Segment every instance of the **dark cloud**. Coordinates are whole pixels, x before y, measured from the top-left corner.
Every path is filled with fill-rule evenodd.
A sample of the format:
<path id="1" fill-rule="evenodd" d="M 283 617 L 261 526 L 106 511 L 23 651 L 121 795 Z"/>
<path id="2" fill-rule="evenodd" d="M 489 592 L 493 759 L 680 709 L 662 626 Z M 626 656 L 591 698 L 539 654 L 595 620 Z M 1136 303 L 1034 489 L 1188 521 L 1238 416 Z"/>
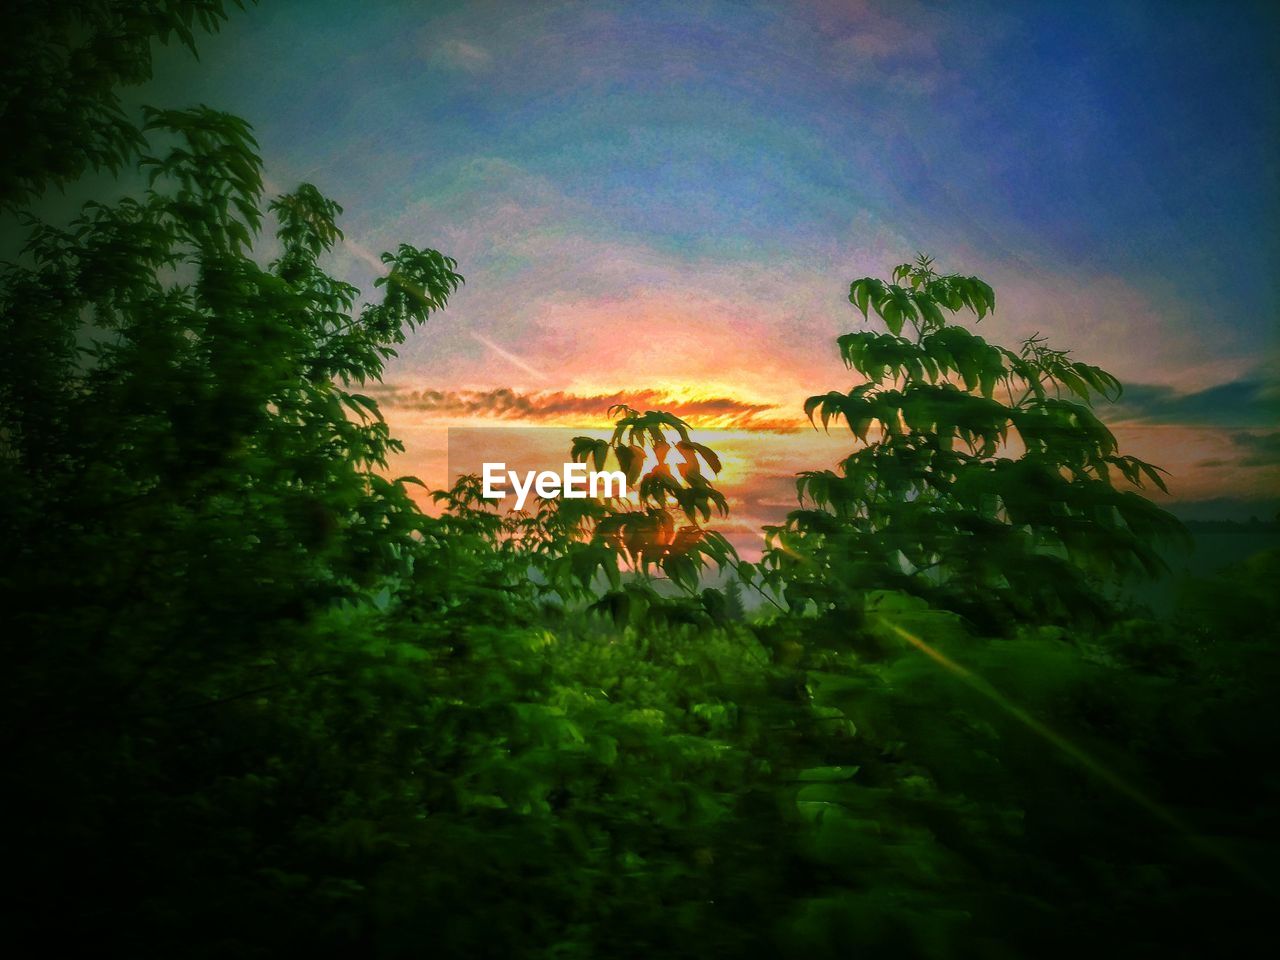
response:
<path id="1" fill-rule="evenodd" d="M 795 420 L 781 416 L 776 407 L 729 397 L 682 399 L 651 390 L 584 395 L 560 391 L 523 394 L 504 388 L 489 390 L 411 390 L 390 384 L 372 391 L 381 403 L 390 408 L 418 410 L 449 416 L 487 417 L 499 419 L 531 421 L 555 420 L 576 416 L 592 420 L 605 420 L 610 407 L 622 404 L 638 409 L 660 409 L 686 420 L 695 426 L 768 430 L 792 430 L 800 424 Z"/>
<path id="2" fill-rule="evenodd" d="M 1280 465 L 1280 432 L 1266 433 L 1242 433 L 1233 434 L 1231 438 L 1233 444 L 1247 452 L 1236 464 L 1245 467 L 1263 467 Z"/>
<path id="3" fill-rule="evenodd" d="M 1263 468 L 1280 466 L 1280 431 L 1275 432 L 1238 432 L 1231 434 L 1229 438 L 1234 447 L 1241 451 L 1241 455 L 1236 457 L 1216 457 L 1198 461 L 1195 466 L 1203 468 Z"/>
<path id="4" fill-rule="evenodd" d="M 1127 387 L 1122 398 L 1109 411 L 1108 419 L 1186 425 L 1219 426 L 1236 428 L 1271 427 L 1280 422 L 1280 387 L 1259 377 L 1216 385 L 1200 391 L 1184 393 L 1168 386 L 1140 384 Z"/>

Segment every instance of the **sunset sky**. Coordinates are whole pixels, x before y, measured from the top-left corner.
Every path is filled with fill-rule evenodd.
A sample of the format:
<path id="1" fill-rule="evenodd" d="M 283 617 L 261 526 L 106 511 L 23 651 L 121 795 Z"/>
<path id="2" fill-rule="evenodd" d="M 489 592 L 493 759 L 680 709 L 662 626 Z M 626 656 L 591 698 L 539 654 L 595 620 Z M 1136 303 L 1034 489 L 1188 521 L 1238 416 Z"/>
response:
<path id="1" fill-rule="evenodd" d="M 1280 363 L 1277 359 L 1280 86 L 1275 41 L 1280 9 L 1261 3 L 702 2 L 578 3 L 261 2 L 202 45 L 201 63 L 170 53 L 141 99 L 170 107 L 202 102 L 245 116 L 255 127 L 273 186 L 309 181 L 345 206 L 346 243 L 332 268 L 370 290 L 371 254 L 405 241 L 448 252 L 468 280 L 447 311 L 409 340 L 380 394 L 393 427 L 409 444 L 408 466 L 432 480 L 442 477 L 444 424 L 596 424 L 615 398 L 666 408 L 706 425 L 728 428 L 756 472 L 740 523 L 766 518 L 795 469 L 830 465 L 849 442 L 772 438 L 751 449 L 749 433 L 798 425 L 805 396 L 853 385 L 832 341 L 862 322 L 845 300 L 849 281 L 929 251 L 943 270 L 978 274 L 996 287 L 999 308 L 979 332 L 1005 344 L 1037 331 L 1130 384 L 1125 401 L 1105 414 L 1128 451 L 1169 467 L 1178 510 L 1189 516 L 1272 516 L 1280 504 Z"/>

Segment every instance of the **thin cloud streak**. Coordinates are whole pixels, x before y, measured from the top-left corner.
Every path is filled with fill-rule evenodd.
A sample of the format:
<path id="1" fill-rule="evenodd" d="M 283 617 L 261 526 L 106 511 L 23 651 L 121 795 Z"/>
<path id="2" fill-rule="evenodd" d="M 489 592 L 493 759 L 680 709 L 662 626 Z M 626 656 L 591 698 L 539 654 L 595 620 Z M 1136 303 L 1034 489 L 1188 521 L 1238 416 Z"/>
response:
<path id="1" fill-rule="evenodd" d="M 538 379 L 545 381 L 549 379 L 547 375 L 517 355 L 494 342 L 476 331 L 469 331 L 471 338 L 480 343 L 497 355 L 526 373 Z M 368 247 L 352 238 L 345 238 L 343 242 L 346 248 L 374 270 L 380 277 L 388 275 L 388 268 L 376 254 Z"/>
<path id="2" fill-rule="evenodd" d="M 469 331 L 470 336 L 506 361 L 538 379 L 545 381 L 550 379 L 548 375 L 525 361 L 518 356 L 502 347 L 483 335 L 475 331 Z"/>

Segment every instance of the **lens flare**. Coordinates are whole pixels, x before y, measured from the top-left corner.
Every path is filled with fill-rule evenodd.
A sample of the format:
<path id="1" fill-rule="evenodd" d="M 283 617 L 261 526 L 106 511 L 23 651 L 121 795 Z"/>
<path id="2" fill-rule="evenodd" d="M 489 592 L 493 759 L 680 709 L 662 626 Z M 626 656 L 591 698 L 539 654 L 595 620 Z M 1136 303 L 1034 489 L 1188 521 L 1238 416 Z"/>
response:
<path id="1" fill-rule="evenodd" d="M 1180 817 L 1110 769 L 1072 742 L 1016 704 L 975 673 L 953 660 L 918 636 L 880 615 L 876 615 L 876 619 L 894 634 L 923 653 L 958 679 L 1067 756 L 1092 775 L 1183 836 L 1200 851 L 1272 896 L 1280 895 L 1272 883 L 1218 845 L 1211 842 Z"/>

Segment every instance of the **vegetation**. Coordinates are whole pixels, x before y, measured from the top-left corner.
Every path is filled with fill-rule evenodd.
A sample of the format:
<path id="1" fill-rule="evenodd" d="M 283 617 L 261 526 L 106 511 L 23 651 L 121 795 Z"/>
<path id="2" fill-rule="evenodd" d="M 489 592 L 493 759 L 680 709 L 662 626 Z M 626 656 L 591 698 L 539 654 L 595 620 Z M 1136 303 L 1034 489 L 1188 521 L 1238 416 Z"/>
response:
<path id="1" fill-rule="evenodd" d="M 1118 452 L 1116 439 L 1090 408 L 1095 397 L 1117 400 L 1123 389 L 1113 376 L 1033 337 L 1015 351 L 994 345 L 945 317 L 967 308 L 981 320 L 996 304 L 993 290 L 976 277 L 939 276 L 926 256 L 894 268 L 892 284 L 868 277 L 852 283 L 849 298 L 865 317 L 873 309 L 888 332 L 855 332 L 838 338 L 841 356 L 864 380 L 850 390 L 811 397 L 805 406 L 810 419 L 819 414 L 823 427 L 842 417 L 861 445 L 833 471 L 804 472 L 797 485 L 804 508 L 791 513 L 783 527 L 768 531 L 775 546 L 765 560 L 771 584 L 783 586 L 792 606 L 809 601 L 844 620 L 862 607 L 867 587 L 899 589 L 964 615 L 981 629 L 1007 633 L 1023 622 L 1096 624 L 1106 613 L 1094 584 L 1132 572 L 1156 573 L 1163 567 L 1155 546 L 1182 533 L 1179 523 L 1132 490 L 1116 490 L 1113 473 L 1136 486 L 1145 479 L 1166 490 L 1159 468 Z"/>
<path id="2" fill-rule="evenodd" d="M 1094 951 L 1193 956 L 1246 944 L 1264 928 L 1275 854 L 1276 667 L 1270 641 L 1280 557 L 1261 554 L 1218 582 L 1192 585 L 1173 621 L 1151 622 L 1102 599 L 1117 575 L 1156 564 L 1153 544 L 1177 524 L 1117 480 L 1161 482 L 1157 469 L 1122 454 L 1087 402 L 1120 390 L 1115 379 L 1033 339 L 1015 351 L 987 343 L 949 316 L 990 312 L 995 294 L 979 280 L 937 274 L 926 259 L 851 285 L 851 302 L 887 330 L 842 336 L 841 355 L 866 382 L 806 405 L 824 426 L 844 419 L 858 444 L 836 471 L 799 476 L 801 503 L 758 566 L 742 562 L 710 523 L 729 506 L 713 485 L 720 461 L 674 416 L 622 408 L 610 441 L 576 440 L 574 458 L 616 462 L 640 487 L 637 501 L 559 501 L 527 514 L 499 515 L 478 497 L 474 477 L 436 495 L 444 515 L 425 516 L 384 467 L 397 446 L 373 401 L 360 393 L 410 330 L 444 309 L 462 279 L 447 255 L 406 245 L 386 255 L 376 303 L 322 269 L 342 211 L 309 185 L 267 200 L 246 124 L 208 109 L 148 112 L 141 130 L 118 126 L 112 83 L 141 77 L 119 69 L 88 90 L 78 113 L 31 87 L 20 120 L 30 132 L 70 125 L 84 152 L 63 169 L 30 154 L 4 170 L 12 204 L 85 168 L 119 161 L 147 172 L 149 187 L 115 204 L 89 204 L 69 226 L 26 220 L 28 248 L 0 279 L 0 483 L 6 752 L 13 810 L 5 837 L 10 935 L 19 942 L 91 941 L 99 951 L 135 956 L 826 957 L 1041 957 Z M 114 20 L 67 56 L 130 56 L 163 23 L 217 22 L 221 4 L 155 3 L 150 18 Z M 122 5 L 83 3 L 85 19 L 119 17 Z"/>

